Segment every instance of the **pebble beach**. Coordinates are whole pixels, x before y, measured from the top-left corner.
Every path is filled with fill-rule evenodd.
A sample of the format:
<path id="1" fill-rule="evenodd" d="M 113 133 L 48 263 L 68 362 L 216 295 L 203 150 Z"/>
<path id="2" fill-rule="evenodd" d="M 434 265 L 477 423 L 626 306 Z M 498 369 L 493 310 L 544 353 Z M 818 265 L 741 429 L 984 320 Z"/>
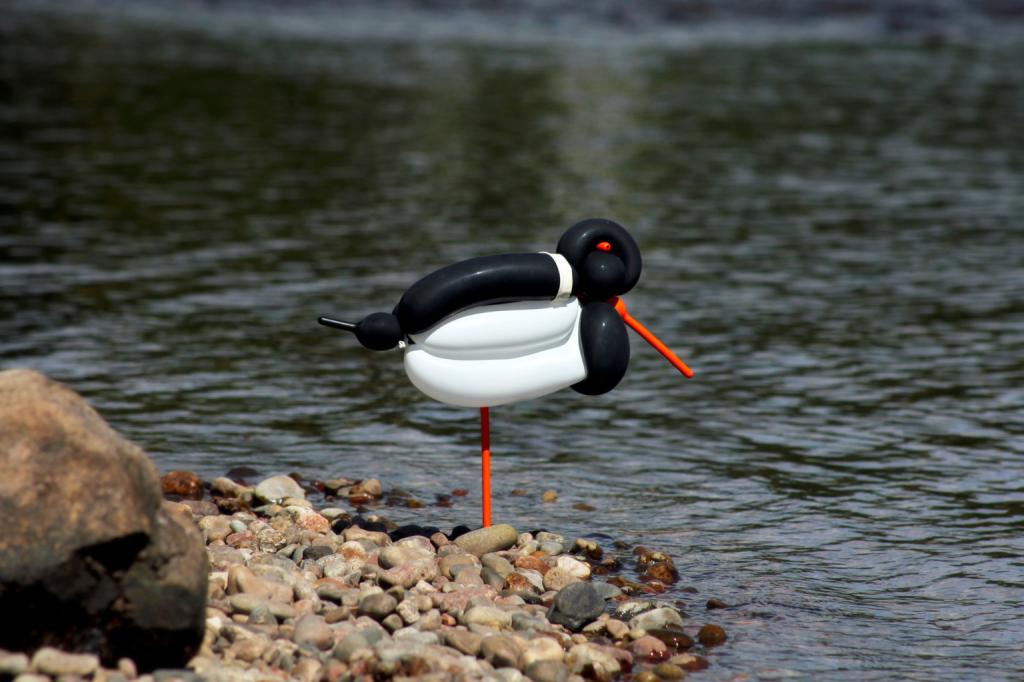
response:
<path id="1" fill-rule="evenodd" d="M 713 622 L 714 609 L 727 606 L 712 598 L 705 613 L 687 615 L 664 593 L 679 577 L 672 558 L 655 549 L 615 542 L 606 547 L 586 538 L 569 538 L 553 530 L 523 529 L 500 523 L 487 528 L 441 529 L 429 526 L 429 507 L 423 508 L 424 525 L 397 525 L 386 518 L 387 503 L 405 498 L 401 490 L 385 490 L 378 479 L 309 481 L 278 475 L 254 483 L 222 477 L 206 483 L 190 472 L 170 472 L 161 478 L 167 506 L 196 524 L 202 534 L 209 565 L 205 632 L 200 649 L 184 669 L 161 669 L 140 675 L 136 662 L 126 657 L 104 668 L 97 656 L 42 648 L 33 655 L 0 651 L 0 676 L 24 682 L 51 680 L 238 680 L 378 680 L 383 679 L 548 681 L 625 679 L 646 682 L 681 679 L 713 665 L 715 647 L 727 641 L 725 631 Z"/>

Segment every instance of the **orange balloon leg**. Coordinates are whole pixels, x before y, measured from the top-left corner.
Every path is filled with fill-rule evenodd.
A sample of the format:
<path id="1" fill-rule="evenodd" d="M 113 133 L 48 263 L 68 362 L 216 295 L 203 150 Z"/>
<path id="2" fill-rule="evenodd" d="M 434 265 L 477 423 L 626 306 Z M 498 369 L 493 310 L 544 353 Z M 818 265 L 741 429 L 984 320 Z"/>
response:
<path id="1" fill-rule="evenodd" d="M 651 332 L 634 318 L 628 314 L 624 302 L 619 298 L 615 298 L 610 302 L 626 323 L 663 356 L 687 378 L 693 378 L 693 371 Z"/>
<path id="2" fill-rule="evenodd" d="M 481 455 L 482 477 L 482 527 L 489 527 L 491 523 L 490 467 L 489 407 L 480 407 L 481 425 Z"/>

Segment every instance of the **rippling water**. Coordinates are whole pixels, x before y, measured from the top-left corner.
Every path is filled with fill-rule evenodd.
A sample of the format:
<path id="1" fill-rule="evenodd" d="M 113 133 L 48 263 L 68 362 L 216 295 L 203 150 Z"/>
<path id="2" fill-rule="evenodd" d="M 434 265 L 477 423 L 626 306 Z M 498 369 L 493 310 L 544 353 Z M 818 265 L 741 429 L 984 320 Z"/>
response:
<path id="1" fill-rule="evenodd" d="M 568 392 L 493 411 L 495 516 L 517 526 L 641 542 L 673 554 L 687 587 L 672 593 L 695 621 L 720 621 L 732 637 L 696 679 L 1006 679 L 1024 674 L 1024 93 L 1024 41 L 862 40 L 696 41 L 691 46 L 561 41 L 529 45 L 457 40 L 337 39 L 235 30 L 212 19 L 201 31 L 87 15 L 0 12 L 0 367 L 31 366 L 72 385 L 167 469 L 188 467 L 210 478 L 237 464 L 313 477 L 376 475 L 429 503 L 424 510 L 385 509 L 398 522 L 421 519 L 443 526 L 477 520 L 477 414 L 433 403 L 410 387 L 397 354 L 373 354 L 313 322 L 320 313 L 351 317 L 391 307 L 409 283 L 436 267 L 473 255 L 553 248 L 564 227 L 592 214 L 616 218 L 634 230 L 646 258 L 644 277 L 627 301 L 699 374 L 687 383 L 637 339 L 629 375 L 615 392 L 595 399 Z M 473 491 L 449 509 L 428 505 L 455 486 Z M 702 605 L 712 595 L 737 606 L 707 615 Z M 555 504 L 536 503 L 546 487 L 561 492 Z"/>

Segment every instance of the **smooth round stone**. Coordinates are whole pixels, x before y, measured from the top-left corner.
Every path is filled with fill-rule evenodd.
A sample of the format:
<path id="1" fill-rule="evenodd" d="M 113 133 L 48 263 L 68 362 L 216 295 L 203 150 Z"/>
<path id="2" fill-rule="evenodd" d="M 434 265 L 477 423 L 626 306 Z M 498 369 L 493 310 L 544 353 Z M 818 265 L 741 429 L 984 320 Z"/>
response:
<path id="1" fill-rule="evenodd" d="M 556 556 L 561 554 L 564 550 L 564 545 L 560 543 L 547 541 L 549 542 L 540 542 L 538 546 L 539 550 L 550 556 Z"/>
<path id="2" fill-rule="evenodd" d="M 638 673 L 633 676 L 633 682 L 660 682 L 658 675 L 651 671 L 643 671 Z"/>
<path id="3" fill-rule="evenodd" d="M 389 569 L 413 562 L 433 559 L 435 553 L 426 551 L 419 547 L 407 545 L 399 545 L 397 544 L 388 546 L 381 550 L 378 559 L 378 563 L 382 568 Z"/>
<path id="4" fill-rule="evenodd" d="M 556 542 L 565 546 L 566 541 L 563 535 L 547 531 L 539 531 L 534 538 L 539 542 Z"/>
<path id="5" fill-rule="evenodd" d="M 396 606 L 396 612 L 402 619 L 405 624 L 410 625 L 420 620 L 420 611 L 414 602 L 410 600 L 403 600 Z"/>
<path id="6" fill-rule="evenodd" d="M 514 566 L 505 558 L 495 553 L 489 553 L 481 556 L 481 563 L 484 567 L 489 568 L 503 578 L 509 574 L 514 570 Z"/>
<path id="7" fill-rule="evenodd" d="M 359 601 L 358 608 L 359 613 L 381 621 L 394 611 L 398 603 L 394 596 L 384 593 L 377 593 L 368 595 Z"/>
<path id="8" fill-rule="evenodd" d="M 566 682 L 569 677 L 569 672 L 565 665 L 557 661 L 549 660 L 541 660 L 534 662 L 527 666 L 524 671 L 526 676 L 533 682 Z"/>
<path id="9" fill-rule="evenodd" d="M 27 655 L 23 653 L 13 653 L 0 650 L 0 677 L 9 678 L 16 677 L 25 671 L 28 667 L 29 663 L 29 659 Z"/>
<path id="10" fill-rule="evenodd" d="M 720 645 L 726 641 L 727 637 L 725 630 L 721 626 L 713 624 L 707 624 L 702 626 L 698 633 L 698 641 L 706 647 L 711 647 Z"/>
<path id="11" fill-rule="evenodd" d="M 688 649 L 693 646 L 693 639 L 685 633 L 678 630 L 659 628 L 652 628 L 647 630 L 647 634 L 660 640 L 668 647 L 675 650 L 683 650 Z"/>
<path id="12" fill-rule="evenodd" d="M 435 609 L 430 609 L 423 614 L 417 623 L 417 627 L 422 631 L 435 631 L 440 629 L 441 625 L 441 615 L 439 610 Z"/>
<path id="13" fill-rule="evenodd" d="M 76 654 L 66 653 L 51 647 L 43 647 L 35 652 L 32 659 L 31 665 L 34 670 L 54 677 L 62 675 L 74 675 L 82 677 L 89 677 L 99 668 L 99 657 L 93 654 Z"/>
<path id="14" fill-rule="evenodd" d="M 359 632 L 353 632 L 344 637 L 334 648 L 332 655 L 337 659 L 346 662 L 350 660 L 355 652 L 361 650 L 372 651 L 371 643 Z"/>
<path id="15" fill-rule="evenodd" d="M 288 498 L 305 499 L 305 493 L 301 486 L 290 477 L 281 475 L 267 478 L 260 482 L 254 490 L 254 494 L 257 499 L 269 503 L 276 503 Z"/>
<path id="16" fill-rule="evenodd" d="M 658 638 L 652 636 L 648 634 L 635 640 L 631 645 L 631 649 L 635 656 L 648 660 L 658 660 L 662 661 L 668 658 L 668 648 L 666 644 Z"/>
<path id="17" fill-rule="evenodd" d="M 271 611 L 269 607 L 265 605 L 258 605 L 249 614 L 247 622 L 253 625 L 277 625 L 277 619 Z"/>
<path id="18" fill-rule="evenodd" d="M 473 555 L 459 551 L 459 553 L 451 554 L 446 554 L 440 558 L 438 565 L 441 573 L 450 579 L 454 578 L 460 566 L 474 566 L 479 565 L 478 560 Z"/>
<path id="19" fill-rule="evenodd" d="M 480 574 L 482 580 L 484 584 L 489 585 L 499 591 L 505 588 L 505 578 L 492 568 L 486 566 L 481 569 Z"/>
<path id="20" fill-rule="evenodd" d="M 322 617 L 317 615 L 304 615 L 295 622 L 292 638 L 299 646 L 309 645 L 319 650 L 326 650 L 332 647 L 334 643 L 333 632 Z"/>
<path id="21" fill-rule="evenodd" d="M 683 627 L 683 621 L 678 611 L 669 607 L 661 607 L 640 614 L 629 621 L 630 629 L 638 629 L 649 630 L 657 628 L 665 628 L 669 626 Z"/>
<path id="22" fill-rule="evenodd" d="M 542 575 L 548 571 L 550 567 L 543 559 L 530 555 L 518 557 L 515 561 L 515 568 L 534 571 Z"/>
<path id="23" fill-rule="evenodd" d="M 240 497 L 248 488 L 235 482 L 228 478 L 224 477 L 217 477 L 212 480 L 210 487 L 212 495 L 222 497 L 236 498 Z"/>
<path id="24" fill-rule="evenodd" d="M 214 516 L 205 516 L 199 520 L 198 525 L 203 534 L 205 540 L 208 544 L 215 541 L 224 540 L 232 531 L 230 518 L 223 516 Z"/>
<path id="25" fill-rule="evenodd" d="M 390 632 L 394 632 L 400 629 L 404 626 L 404 622 L 400 616 L 396 613 L 392 613 L 383 619 L 380 623 Z"/>
<path id="26" fill-rule="evenodd" d="M 644 612 L 649 611 L 657 607 L 657 605 L 654 601 L 648 600 L 631 599 L 619 604 L 615 610 L 615 617 L 624 621 L 628 621 Z"/>
<path id="27" fill-rule="evenodd" d="M 395 566 L 379 574 L 378 578 L 382 584 L 411 588 L 421 581 L 431 581 L 438 575 L 437 563 L 431 558 Z"/>
<path id="28" fill-rule="evenodd" d="M 597 582 L 593 585 L 600 595 L 606 600 L 614 599 L 622 594 L 622 590 L 616 586 L 606 582 Z"/>
<path id="29" fill-rule="evenodd" d="M 591 569 L 587 564 L 569 556 L 559 556 L 556 561 L 556 567 L 563 569 L 571 575 L 580 579 L 587 579 L 591 574 Z"/>
<path id="30" fill-rule="evenodd" d="M 117 662 L 117 671 L 130 680 L 135 679 L 138 675 L 137 667 L 134 661 L 129 658 L 120 658 Z"/>
<path id="31" fill-rule="evenodd" d="M 455 539 L 455 544 L 465 551 L 478 557 L 494 552 L 509 548 L 515 544 L 518 537 L 517 530 L 508 524 L 498 524 L 485 528 L 481 528 L 462 535 Z"/>
<path id="32" fill-rule="evenodd" d="M 580 580 L 578 577 L 574 576 L 565 569 L 559 566 L 556 566 L 545 573 L 543 577 L 543 587 L 548 590 L 558 591 L 571 584 Z"/>
<path id="33" fill-rule="evenodd" d="M 559 643 L 550 637 L 544 636 L 537 636 L 527 642 L 525 647 L 521 655 L 521 663 L 524 668 L 537 661 L 554 661 L 561 662 L 564 657 L 564 651 Z"/>
<path id="34" fill-rule="evenodd" d="M 445 632 L 445 641 L 448 646 L 464 654 L 475 657 L 479 654 L 483 638 L 481 635 L 467 630 L 452 629 Z"/>
<path id="35" fill-rule="evenodd" d="M 176 495 L 182 498 L 194 500 L 200 500 L 204 494 L 202 481 L 198 475 L 189 471 L 172 471 L 163 475 L 160 480 L 162 491 L 164 495 Z"/>
<path id="36" fill-rule="evenodd" d="M 628 635 L 630 631 L 628 625 L 617 619 L 611 618 L 606 623 L 605 628 L 608 635 L 617 640 L 625 639 Z"/>
<path id="37" fill-rule="evenodd" d="M 506 635 L 494 635 L 486 638 L 482 641 L 480 653 L 483 658 L 497 668 L 517 666 L 520 652 L 518 644 L 513 637 Z"/>
<path id="38" fill-rule="evenodd" d="M 553 623 L 560 624 L 571 630 L 575 631 L 604 612 L 605 603 L 591 583 L 575 582 L 561 589 L 555 597 L 547 617 Z"/>
<path id="39" fill-rule="evenodd" d="M 452 567 L 452 574 L 454 582 L 459 585 L 469 585 L 480 586 L 484 584 L 480 567 L 467 564 L 458 564 Z"/>
<path id="40" fill-rule="evenodd" d="M 710 662 L 704 657 L 684 653 L 678 654 L 669 659 L 669 663 L 676 665 L 687 671 L 698 671 L 706 669 L 710 666 Z"/>
<path id="41" fill-rule="evenodd" d="M 544 618 L 519 611 L 512 613 L 511 623 L 513 630 L 519 631 L 540 630 L 548 629 L 548 623 Z"/>
<path id="42" fill-rule="evenodd" d="M 240 593 L 229 596 L 228 603 L 234 613 L 250 614 L 252 611 L 261 606 L 270 608 L 269 602 L 255 595 L 248 593 Z"/>
<path id="43" fill-rule="evenodd" d="M 460 622 L 465 625 L 483 625 L 499 629 L 511 627 L 511 615 L 507 612 L 498 608 L 489 606 L 473 606 L 465 611 L 460 618 Z"/>
<path id="44" fill-rule="evenodd" d="M 570 650 L 566 659 L 573 672 L 578 674 L 584 670 L 588 665 L 602 668 L 605 674 L 614 677 L 621 671 L 621 666 L 618 660 L 610 651 L 612 647 L 604 647 L 590 643 L 583 643 L 573 646 Z"/>
<path id="45" fill-rule="evenodd" d="M 363 494 L 368 495 L 373 498 L 378 498 L 382 496 L 383 490 L 381 482 L 377 479 L 372 478 L 361 481 L 353 486 L 349 495 L 354 495 Z"/>
<path id="46" fill-rule="evenodd" d="M 345 516 L 348 513 L 343 509 L 335 507 L 329 507 L 320 510 L 320 514 L 332 522 Z"/>
<path id="47" fill-rule="evenodd" d="M 413 627 L 404 627 L 394 632 L 392 636 L 395 642 L 404 641 L 413 642 L 429 646 L 438 644 L 440 640 L 436 633 L 420 631 Z"/>

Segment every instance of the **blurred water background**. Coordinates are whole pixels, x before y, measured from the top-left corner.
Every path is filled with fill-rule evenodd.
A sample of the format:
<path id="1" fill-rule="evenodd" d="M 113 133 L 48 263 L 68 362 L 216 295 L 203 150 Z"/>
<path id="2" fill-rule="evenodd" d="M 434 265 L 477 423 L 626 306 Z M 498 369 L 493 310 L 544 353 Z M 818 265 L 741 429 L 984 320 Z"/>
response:
<path id="1" fill-rule="evenodd" d="M 13 2 L 0 9 L 0 367 L 33 366 L 81 391 L 116 427 L 146 448 L 162 470 L 189 468 L 209 479 L 237 465 L 316 478 L 377 476 L 428 503 L 424 509 L 385 508 L 390 518 L 445 526 L 479 519 L 477 414 L 431 402 L 408 384 L 397 353 L 373 354 L 314 322 L 321 313 L 353 318 L 392 306 L 408 284 L 432 269 L 472 255 L 552 249 L 564 228 L 584 216 L 614 217 L 635 232 L 646 259 L 643 279 L 627 301 L 698 373 L 687 382 L 636 338 L 630 372 L 617 391 L 595 399 L 568 392 L 492 411 L 496 518 L 518 526 L 646 544 L 674 555 L 684 580 L 670 593 L 695 619 L 723 623 L 731 639 L 693 679 L 1021 679 L 1024 663 L 1024 4 L 1018 2 L 534 2 L 523 3 L 390 2 L 346 5 L 298 2 L 89 3 Z M 472 492 L 449 509 L 430 505 L 433 498 L 460 486 Z M 736 606 L 707 616 L 702 605 L 712 595 Z M 556 504 L 537 503 L 546 488 L 560 491 Z"/>

